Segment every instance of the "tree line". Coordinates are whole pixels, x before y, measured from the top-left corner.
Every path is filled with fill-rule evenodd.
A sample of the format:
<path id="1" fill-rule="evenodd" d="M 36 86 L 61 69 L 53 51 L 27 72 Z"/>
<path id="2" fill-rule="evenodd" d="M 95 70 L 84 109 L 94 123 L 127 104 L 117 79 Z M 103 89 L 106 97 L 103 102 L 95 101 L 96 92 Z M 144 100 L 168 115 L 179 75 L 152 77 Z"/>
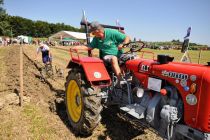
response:
<path id="1" fill-rule="evenodd" d="M 7 14 L 1 14 L 0 17 L 0 36 L 7 36 L 12 37 L 20 35 L 23 35 L 35 37 L 48 37 L 53 34 L 62 30 L 65 30 L 78 32 L 82 32 L 82 30 L 71 26 L 70 25 L 66 25 L 63 23 L 59 23 L 53 24 L 55 23 L 50 23 L 42 21 L 32 21 L 32 20 L 17 16 L 11 16 Z"/>
<path id="2" fill-rule="evenodd" d="M 149 45 L 154 47 L 155 48 L 159 48 L 161 46 L 182 46 L 183 42 L 184 41 L 180 41 L 178 38 L 177 40 L 173 39 L 172 41 L 168 41 L 167 43 L 167 41 L 163 42 L 147 42 L 148 45 L 149 43 Z M 198 43 L 189 42 L 189 46 L 192 46 L 190 47 L 194 46 L 195 48 L 198 47 L 207 47 L 207 45 L 197 44 Z"/>

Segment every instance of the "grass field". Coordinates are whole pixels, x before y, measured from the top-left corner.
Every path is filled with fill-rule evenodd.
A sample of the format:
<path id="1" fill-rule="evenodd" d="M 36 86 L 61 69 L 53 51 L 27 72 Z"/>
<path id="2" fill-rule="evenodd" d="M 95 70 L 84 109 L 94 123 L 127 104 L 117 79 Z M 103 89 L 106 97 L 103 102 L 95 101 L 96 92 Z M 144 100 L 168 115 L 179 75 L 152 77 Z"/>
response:
<path id="1" fill-rule="evenodd" d="M 155 53 L 154 54 L 155 60 L 158 54 L 162 54 L 169 55 L 174 57 L 174 61 L 179 62 L 181 59 L 183 55 L 180 50 L 158 50 L 145 48 L 141 50 L 143 51 L 147 51 Z M 54 54 L 55 54 L 54 56 L 64 60 L 67 61 L 70 59 L 70 55 L 69 51 L 62 50 L 58 49 L 51 48 L 52 52 Z M 200 65 L 201 64 L 207 64 L 206 62 L 210 61 L 210 51 L 201 51 Z M 199 55 L 200 51 L 198 50 L 189 50 L 189 55 L 192 62 L 193 63 L 198 63 Z M 150 54 L 146 54 L 145 53 L 144 58 L 148 58 L 148 59 L 152 58 L 152 55 Z M 98 56 L 98 51 L 96 48 L 93 52 L 94 56 Z M 68 50 L 67 48 L 70 48 L 70 46 L 66 46 L 66 49 Z M 81 52 L 81 56 L 85 54 L 84 51 L 82 54 Z M 33 47 L 35 47 L 34 45 Z M 126 49 L 125 51 L 127 51 Z M 35 48 L 34 49 L 35 51 Z"/>
<path id="2" fill-rule="evenodd" d="M 180 50 L 160 50 L 150 49 L 144 48 L 146 49 L 142 49 L 142 51 L 146 51 L 153 52 L 154 54 L 155 60 L 158 54 L 162 54 L 169 55 L 174 57 L 174 61 L 179 62 L 181 59 L 183 55 Z M 200 51 L 196 50 L 189 50 L 189 55 L 192 63 L 198 63 L 199 55 Z M 201 51 L 200 64 L 207 64 L 206 62 L 210 61 L 210 51 Z M 69 59 L 69 53 L 65 51 L 56 49 L 52 51 L 54 52 L 52 53 L 60 54 L 61 57 L 63 57 L 63 59 Z M 148 59 L 152 58 L 152 54 L 144 54 L 144 58 L 148 58 Z M 98 52 L 98 50 L 94 50 L 93 52 L 94 56 L 97 56 Z M 127 51 L 126 49 L 125 51 Z"/>
<path id="3" fill-rule="evenodd" d="M 183 55 L 180 50 L 159 50 L 149 49 L 145 49 L 143 50 L 151 51 L 155 53 L 155 56 L 157 56 L 157 54 L 167 54 L 174 57 L 174 61 L 178 61 L 176 62 L 180 61 Z M 206 62 L 210 61 L 210 51 L 201 51 L 201 52 L 200 64 L 207 64 Z M 198 51 L 194 50 L 189 50 L 189 55 L 192 62 L 193 63 L 198 63 L 199 55 L 199 53 L 200 51 L 196 50 Z M 150 56 L 146 55 L 147 58 Z"/>

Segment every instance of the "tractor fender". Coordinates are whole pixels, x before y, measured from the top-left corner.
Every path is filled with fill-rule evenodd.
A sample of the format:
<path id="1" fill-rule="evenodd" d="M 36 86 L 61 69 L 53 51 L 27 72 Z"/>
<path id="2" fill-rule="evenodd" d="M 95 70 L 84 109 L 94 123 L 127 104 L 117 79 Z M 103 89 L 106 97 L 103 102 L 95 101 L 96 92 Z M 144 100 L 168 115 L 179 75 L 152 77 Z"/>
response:
<path id="1" fill-rule="evenodd" d="M 72 61 L 69 61 L 69 62 L 66 68 L 70 69 L 75 67 L 78 66 L 79 66 L 79 64 Z"/>
<path id="2" fill-rule="evenodd" d="M 96 86 L 109 86 L 111 83 L 111 79 L 103 62 L 101 59 L 92 57 L 87 57 L 85 58 L 81 58 L 77 60 L 74 60 L 72 59 L 67 66 L 67 68 L 72 68 L 79 65 L 80 66 L 81 66 L 84 71 L 85 74 L 87 79 L 91 84 L 91 85 Z"/>

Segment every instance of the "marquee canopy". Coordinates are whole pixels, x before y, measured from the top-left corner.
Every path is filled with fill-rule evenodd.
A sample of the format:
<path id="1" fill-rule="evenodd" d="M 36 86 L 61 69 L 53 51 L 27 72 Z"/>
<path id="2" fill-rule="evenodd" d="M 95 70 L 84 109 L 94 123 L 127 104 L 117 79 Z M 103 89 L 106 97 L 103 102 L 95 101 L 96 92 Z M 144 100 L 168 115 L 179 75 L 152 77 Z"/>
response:
<path id="1" fill-rule="evenodd" d="M 61 39 L 66 38 L 70 38 L 75 39 L 82 40 L 86 39 L 86 35 L 87 34 L 78 32 L 66 31 L 61 31 L 59 32 L 54 34 L 49 37 L 49 39 L 57 38 Z"/>

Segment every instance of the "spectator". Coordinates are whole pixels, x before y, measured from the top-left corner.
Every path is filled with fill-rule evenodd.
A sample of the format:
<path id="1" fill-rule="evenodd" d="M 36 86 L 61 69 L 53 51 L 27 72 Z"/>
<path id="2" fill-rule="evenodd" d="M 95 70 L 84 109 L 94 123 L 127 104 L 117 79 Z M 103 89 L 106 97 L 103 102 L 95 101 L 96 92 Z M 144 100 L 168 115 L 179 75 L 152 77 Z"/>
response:
<path id="1" fill-rule="evenodd" d="M 39 45 L 40 45 L 37 49 L 37 51 L 35 61 L 37 58 L 40 51 L 42 54 L 42 60 L 44 64 L 51 63 L 52 59 L 52 55 L 50 51 L 50 48 L 45 44 L 41 42 Z"/>

